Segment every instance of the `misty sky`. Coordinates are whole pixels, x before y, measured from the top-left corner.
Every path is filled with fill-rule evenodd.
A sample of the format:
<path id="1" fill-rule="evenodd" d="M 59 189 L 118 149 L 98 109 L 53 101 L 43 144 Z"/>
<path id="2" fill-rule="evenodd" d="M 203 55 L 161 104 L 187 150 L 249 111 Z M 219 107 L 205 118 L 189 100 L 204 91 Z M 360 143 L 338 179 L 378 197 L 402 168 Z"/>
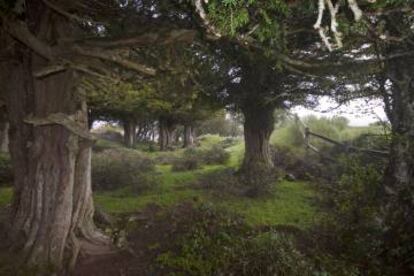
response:
<path id="1" fill-rule="evenodd" d="M 303 107 L 299 106 L 292 109 L 292 113 L 295 113 L 302 117 L 309 115 L 323 116 L 327 117 L 340 116 L 344 116 L 350 120 L 350 125 L 355 126 L 365 126 L 371 123 L 376 122 L 380 120 L 387 120 L 383 107 L 383 103 L 379 100 L 369 100 L 361 99 L 352 101 L 349 103 L 338 108 L 336 108 L 338 105 L 327 97 L 323 97 L 320 101 L 320 105 L 315 109 L 307 109 Z"/>

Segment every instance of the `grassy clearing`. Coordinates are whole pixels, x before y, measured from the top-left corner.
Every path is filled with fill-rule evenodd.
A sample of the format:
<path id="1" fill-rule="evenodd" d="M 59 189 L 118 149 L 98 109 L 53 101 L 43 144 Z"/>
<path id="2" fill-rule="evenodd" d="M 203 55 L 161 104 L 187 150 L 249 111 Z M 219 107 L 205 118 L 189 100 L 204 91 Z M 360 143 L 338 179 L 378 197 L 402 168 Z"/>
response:
<path id="1" fill-rule="evenodd" d="M 308 183 L 302 182 L 292 182 L 282 181 L 276 185 L 274 193 L 269 197 L 256 199 L 252 198 L 243 198 L 235 197 L 229 198 L 222 202 L 218 202 L 219 205 L 241 214 L 245 217 L 248 224 L 257 226 L 264 225 L 274 225 L 283 224 L 294 225 L 302 227 L 306 227 L 312 225 L 317 219 L 317 211 L 311 202 L 315 195 Z"/>
<path id="2" fill-rule="evenodd" d="M 95 202 L 105 210 L 112 213 L 134 212 L 143 209 L 147 204 L 154 203 L 164 207 L 167 207 L 185 200 L 193 200 L 197 202 L 210 202 L 222 208 L 228 209 L 244 216 L 248 224 L 253 226 L 285 224 L 294 225 L 301 227 L 306 227 L 312 224 L 315 219 L 317 211 L 312 204 L 312 199 L 314 194 L 308 183 L 300 182 L 287 182 L 283 181 L 275 185 L 275 189 L 273 194 L 265 198 L 259 198 L 255 199 L 251 198 L 227 196 L 218 196 L 207 190 L 203 190 L 192 187 L 191 183 L 194 183 L 201 175 L 210 173 L 217 170 L 222 170 L 230 167 L 235 168 L 239 166 L 242 160 L 244 149 L 243 143 L 239 143 L 226 149 L 231 155 L 230 159 L 226 165 L 210 165 L 194 171 L 176 172 L 171 171 L 171 165 L 157 165 L 156 173 L 160 175 L 160 183 L 157 187 L 142 194 L 137 196 L 130 195 L 127 189 L 123 189 L 112 192 L 96 193 L 95 198 Z M 209 147 L 221 141 L 222 140 L 213 136 L 203 139 L 202 147 Z M 150 153 L 153 157 L 159 155 L 156 153 Z M 176 151 L 171 154 L 180 155 Z"/>
<path id="3" fill-rule="evenodd" d="M 198 202 L 211 202 L 219 207 L 228 209 L 244 216 L 250 225 L 269 225 L 286 224 L 304 227 L 311 225 L 315 218 L 317 211 L 312 202 L 313 192 L 308 183 L 300 182 L 283 182 L 277 183 L 273 194 L 267 197 L 258 199 L 228 196 L 218 196 L 209 191 L 196 188 L 191 185 L 202 175 L 218 170 L 222 170 L 230 167 L 235 168 L 241 164 L 245 146 L 241 142 L 226 149 L 232 155 L 226 165 L 205 165 L 200 169 L 192 171 L 176 172 L 171 171 L 171 165 L 157 165 L 154 173 L 160 176 L 159 185 L 139 195 L 133 195 L 128 187 L 109 192 L 95 192 L 95 204 L 108 212 L 115 214 L 127 212 L 135 212 L 141 210 L 148 204 L 155 204 L 165 207 L 173 205 L 186 200 L 192 200 Z M 5 205 L 11 201 L 12 193 L 12 188 L 0 188 L 0 207 Z M 207 148 L 222 141 L 221 137 L 209 135 L 202 139 L 201 147 Z M 171 154 L 179 157 L 183 150 L 173 152 L 161 153 L 145 153 L 154 158 L 162 154 Z"/>

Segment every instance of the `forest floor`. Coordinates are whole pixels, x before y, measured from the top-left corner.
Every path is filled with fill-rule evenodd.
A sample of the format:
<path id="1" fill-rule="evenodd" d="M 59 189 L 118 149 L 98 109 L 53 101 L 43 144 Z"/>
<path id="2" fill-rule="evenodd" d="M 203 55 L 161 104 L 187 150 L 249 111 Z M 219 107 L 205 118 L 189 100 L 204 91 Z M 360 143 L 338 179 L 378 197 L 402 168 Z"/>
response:
<path id="1" fill-rule="evenodd" d="M 217 210 L 229 212 L 241 218 L 248 227 L 254 231 L 262 229 L 277 228 L 297 233 L 310 227 L 318 220 L 318 209 L 315 200 L 315 194 L 310 184 L 302 181 L 291 181 L 283 180 L 275 181 L 274 190 L 270 195 L 258 198 L 241 197 L 201 188 L 196 184 L 200 178 L 213 172 L 217 172 L 238 167 L 243 154 L 243 145 L 239 143 L 226 149 L 230 154 L 230 160 L 225 165 L 206 165 L 196 170 L 175 172 L 169 164 L 157 164 L 154 172 L 159 178 L 159 185 L 138 195 L 132 195 L 126 187 L 111 191 L 95 191 L 95 206 L 109 215 L 113 223 L 102 227 L 103 231 L 110 235 L 119 249 L 114 254 L 97 256 L 80 256 L 75 275 L 164 275 L 174 273 L 181 275 L 179 268 L 187 265 L 191 260 L 171 258 L 172 253 L 182 249 L 180 244 L 200 221 L 200 209 L 204 210 L 201 216 L 205 214 L 206 210 L 213 213 Z M 0 188 L 0 209 L 10 203 L 12 194 L 11 188 Z M 201 147 L 209 147 L 219 141 L 213 136 L 206 140 Z M 166 153 L 145 153 L 155 159 Z M 182 149 L 168 154 L 180 156 Z M 178 266 L 170 264 L 179 260 Z M 202 268 L 195 268 L 196 274 Z M 200 266 L 207 265 L 201 262 Z M 194 268 L 189 268 L 187 272 Z"/>

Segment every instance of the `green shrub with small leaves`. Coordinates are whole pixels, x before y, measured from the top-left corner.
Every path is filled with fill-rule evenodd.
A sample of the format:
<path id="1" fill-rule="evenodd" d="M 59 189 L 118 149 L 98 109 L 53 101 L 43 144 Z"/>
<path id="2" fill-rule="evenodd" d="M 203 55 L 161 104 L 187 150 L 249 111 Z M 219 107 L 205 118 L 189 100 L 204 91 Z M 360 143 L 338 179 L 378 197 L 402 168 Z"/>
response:
<path id="1" fill-rule="evenodd" d="M 110 149 L 94 155 L 92 159 L 92 181 L 94 189 L 99 190 L 113 190 L 126 187 L 131 187 L 134 192 L 139 193 L 147 189 L 154 187 L 158 182 L 156 177 L 151 177 L 146 174 L 153 172 L 155 168 L 154 163 L 151 159 L 133 150 L 121 149 Z"/>

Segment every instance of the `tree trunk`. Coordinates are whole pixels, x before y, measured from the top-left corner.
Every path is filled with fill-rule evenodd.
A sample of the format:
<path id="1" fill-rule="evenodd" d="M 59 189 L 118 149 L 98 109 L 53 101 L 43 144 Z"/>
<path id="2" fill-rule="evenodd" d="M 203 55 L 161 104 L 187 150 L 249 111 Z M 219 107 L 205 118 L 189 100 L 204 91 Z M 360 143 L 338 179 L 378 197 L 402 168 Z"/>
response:
<path id="1" fill-rule="evenodd" d="M 9 123 L 8 121 L 6 108 L 4 105 L 0 110 L 0 152 L 8 152 L 9 138 Z"/>
<path id="2" fill-rule="evenodd" d="M 167 150 L 171 148 L 174 141 L 174 133 L 175 125 L 170 120 L 166 119 L 160 119 L 159 122 L 159 140 L 160 150 L 162 151 Z"/>
<path id="3" fill-rule="evenodd" d="M 386 204 L 387 226 L 390 230 L 388 234 L 389 240 L 394 244 L 388 245 L 391 248 L 396 248 L 414 242 L 409 240 L 408 233 L 414 229 L 414 222 L 412 218 L 412 212 L 414 209 L 414 78 L 412 74 L 414 67 L 414 59 L 406 59 L 401 62 L 394 62 L 390 64 L 390 72 L 389 76 L 393 84 L 392 99 L 392 114 L 391 118 L 392 128 L 392 140 L 389 164 L 385 176 L 385 184 L 387 195 Z"/>
<path id="4" fill-rule="evenodd" d="M 185 125 L 184 128 L 184 142 L 183 147 L 186 148 L 194 146 L 194 140 L 193 131 L 193 127 L 190 125 Z"/>
<path id="5" fill-rule="evenodd" d="M 126 147 L 132 148 L 135 146 L 136 138 L 136 123 L 132 120 L 125 120 L 123 124 L 124 130 L 124 143 Z"/>
<path id="6" fill-rule="evenodd" d="M 245 149 L 244 158 L 240 172 L 247 173 L 254 175 L 255 172 L 259 173 L 273 168 L 273 164 L 271 156 L 269 140 L 274 128 L 274 121 L 273 114 L 274 108 L 270 107 L 249 106 L 242 109 L 244 116 L 244 127 Z"/>
<path id="7" fill-rule="evenodd" d="M 3 63 L 0 72 L 8 92 L 7 102 L 10 125 L 10 149 L 14 171 L 14 198 L 12 206 L 12 221 L 9 234 L 13 249 L 21 252 L 21 259 L 24 264 L 34 264 L 42 266 L 52 266 L 61 272 L 76 261 L 79 250 L 87 250 L 87 245 L 91 243 L 103 245 L 108 243 L 107 239 L 95 229 L 92 217 L 94 212 L 90 176 L 91 142 L 68 128 L 65 122 L 58 119 L 63 117 L 87 131 L 87 114 L 86 105 L 77 92 L 78 75 L 71 70 L 54 74 L 42 79 L 35 79 L 31 73 L 48 66 L 48 62 L 27 50 L 15 48 L 16 54 L 20 60 L 19 64 Z M 42 22 L 34 21 L 39 37 L 52 43 L 63 37 L 71 37 L 72 29 L 62 17 L 54 15 L 44 8 L 39 16 L 34 17 Z"/>

